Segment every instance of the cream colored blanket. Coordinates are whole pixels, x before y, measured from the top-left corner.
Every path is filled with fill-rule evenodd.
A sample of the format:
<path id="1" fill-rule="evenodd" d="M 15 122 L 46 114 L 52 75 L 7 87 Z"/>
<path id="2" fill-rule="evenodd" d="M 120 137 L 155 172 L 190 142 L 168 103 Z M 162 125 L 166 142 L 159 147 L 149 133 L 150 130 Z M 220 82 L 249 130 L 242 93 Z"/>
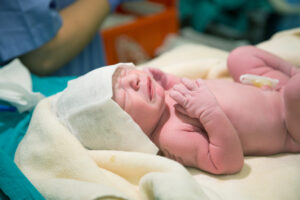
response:
<path id="1" fill-rule="evenodd" d="M 39 103 L 34 113 L 27 133 L 17 149 L 15 160 L 18 166 L 44 196 L 48 199 L 148 199 L 174 200 L 213 199 L 250 199 L 262 200 L 269 199 L 275 200 L 284 199 L 295 200 L 300 198 L 300 154 L 277 155 L 270 157 L 256 157 L 246 158 L 244 167 L 240 173 L 228 176 L 214 176 L 195 169 L 187 169 L 174 161 L 158 156 L 140 153 L 115 151 L 94 151 L 86 150 L 68 130 L 60 124 L 50 108 L 52 98 L 47 98 Z M 226 69 L 226 60 L 228 53 L 223 51 L 203 46 L 188 45 L 180 47 L 144 65 L 160 68 L 165 71 L 182 76 L 187 76 L 191 78 L 230 78 Z M 265 44 L 261 44 L 261 48 L 273 50 L 282 45 L 286 46 L 286 38 L 292 38 L 294 46 L 296 39 L 298 45 L 279 55 L 299 66 L 300 66 L 299 56 L 291 56 L 295 52 L 299 55 L 300 44 L 298 36 L 299 32 L 279 33 L 287 36 L 281 38 L 282 44 L 278 47 L 278 35 Z M 276 42 L 271 41 L 276 38 Z"/>
<path id="2" fill-rule="evenodd" d="M 189 169 L 190 173 L 194 176 L 202 188 L 208 188 L 214 190 L 221 199 L 228 200 L 281 200 L 285 199 L 292 200 L 300 200 L 300 154 L 282 154 L 266 157 L 246 157 L 245 164 L 241 172 L 233 175 L 223 175 L 221 176 L 211 175 L 196 169 Z M 210 79 L 219 78 L 230 78 L 226 66 L 226 59 L 229 53 L 216 49 L 198 45 L 186 45 L 177 48 L 148 63 L 142 67 L 148 66 L 160 68 L 162 70 L 180 76 L 187 76 L 191 78 L 198 78 L 198 77 Z M 269 40 L 257 45 L 257 47 L 271 52 L 288 61 L 298 67 L 300 67 L 300 28 L 296 29 L 277 33 Z"/>

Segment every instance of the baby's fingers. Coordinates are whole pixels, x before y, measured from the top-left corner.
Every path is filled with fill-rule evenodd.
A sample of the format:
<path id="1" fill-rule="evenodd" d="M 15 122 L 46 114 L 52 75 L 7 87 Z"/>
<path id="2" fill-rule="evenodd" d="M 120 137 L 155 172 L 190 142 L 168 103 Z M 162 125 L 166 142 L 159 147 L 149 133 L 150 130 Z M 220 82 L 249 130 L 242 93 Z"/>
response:
<path id="1" fill-rule="evenodd" d="M 198 87 L 203 86 L 201 85 L 205 84 L 203 79 L 197 79 L 195 82 L 197 86 Z"/>
<path id="2" fill-rule="evenodd" d="M 197 86 L 195 82 L 195 81 L 187 79 L 188 78 L 182 78 L 181 81 L 182 83 L 187 89 L 192 90 L 196 89 L 197 87 Z"/>
<path id="3" fill-rule="evenodd" d="M 192 80 L 191 80 L 184 78 L 181 80 L 184 85 L 190 90 L 196 90 L 203 84 L 203 80 L 202 79 Z"/>
<path id="4" fill-rule="evenodd" d="M 196 90 L 200 87 L 201 87 L 204 81 L 202 79 L 192 80 L 184 78 L 181 79 L 183 80 L 181 80 L 183 84 L 187 89 L 195 91 Z"/>
<path id="5" fill-rule="evenodd" d="M 183 106 L 179 104 L 175 104 L 174 106 L 176 110 L 177 111 L 183 114 L 183 115 L 187 115 L 188 117 L 188 114 L 184 107 Z"/>
<path id="6" fill-rule="evenodd" d="M 185 104 L 186 99 L 184 95 L 180 92 L 176 90 L 171 90 L 169 94 L 171 98 L 175 100 L 178 104 L 183 105 Z"/>
<path id="7" fill-rule="evenodd" d="M 190 91 L 183 83 L 179 83 L 179 84 L 174 85 L 172 90 L 176 91 L 180 93 L 184 96 L 189 93 L 190 93 Z"/>

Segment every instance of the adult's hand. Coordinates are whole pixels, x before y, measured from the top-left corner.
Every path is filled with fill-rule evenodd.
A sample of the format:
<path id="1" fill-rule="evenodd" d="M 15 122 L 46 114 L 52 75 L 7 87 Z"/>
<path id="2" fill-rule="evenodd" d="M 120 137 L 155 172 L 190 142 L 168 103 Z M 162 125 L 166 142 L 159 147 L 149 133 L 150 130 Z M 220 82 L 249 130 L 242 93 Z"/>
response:
<path id="1" fill-rule="evenodd" d="M 78 0 L 69 6 L 59 11 L 62 19 L 62 26 L 59 30 L 54 38 L 45 44 L 38 48 L 21 56 L 20 59 L 27 68 L 32 72 L 38 75 L 48 75 L 56 71 L 71 60 L 81 52 L 92 39 L 99 30 L 100 25 L 109 12 L 110 8 L 109 2 L 106 0 Z"/>

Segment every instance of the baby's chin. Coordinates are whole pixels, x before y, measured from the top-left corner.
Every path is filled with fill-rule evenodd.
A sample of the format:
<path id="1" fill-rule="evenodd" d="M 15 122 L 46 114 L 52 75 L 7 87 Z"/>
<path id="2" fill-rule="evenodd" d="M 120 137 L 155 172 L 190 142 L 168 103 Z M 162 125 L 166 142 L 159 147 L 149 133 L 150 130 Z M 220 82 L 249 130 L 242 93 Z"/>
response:
<path id="1" fill-rule="evenodd" d="M 161 102 L 160 110 L 161 108 L 161 114 L 165 109 L 165 103 L 166 105 L 165 101 L 166 93 L 164 89 L 160 86 L 160 89 L 157 90 L 157 97 L 158 95 L 161 100 L 160 104 Z"/>

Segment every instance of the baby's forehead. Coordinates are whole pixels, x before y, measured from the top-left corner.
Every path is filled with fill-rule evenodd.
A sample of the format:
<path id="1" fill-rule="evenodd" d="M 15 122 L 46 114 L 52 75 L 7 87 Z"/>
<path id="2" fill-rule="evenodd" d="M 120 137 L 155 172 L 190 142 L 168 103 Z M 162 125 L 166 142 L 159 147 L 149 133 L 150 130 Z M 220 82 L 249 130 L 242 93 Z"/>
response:
<path id="1" fill-rule="evenodd" d="M 135 70 L 134 68 L 130 67 L 118 67 L 115 71 L 112 76 L 112 85 L 115 86 L 120 78 L 125 77 L 126 77 L 127 74 L 133 70 Z"/>
<path id="2" fill-rule="evenodd" d="M 135 73 L 137 74 L 144 73 L 144 71 L 137 69 L 133 67 L 119 67 L 115 72 L 113 76 L 119 77 L 121 76 L 125 76 L 129 73 Z"/>

